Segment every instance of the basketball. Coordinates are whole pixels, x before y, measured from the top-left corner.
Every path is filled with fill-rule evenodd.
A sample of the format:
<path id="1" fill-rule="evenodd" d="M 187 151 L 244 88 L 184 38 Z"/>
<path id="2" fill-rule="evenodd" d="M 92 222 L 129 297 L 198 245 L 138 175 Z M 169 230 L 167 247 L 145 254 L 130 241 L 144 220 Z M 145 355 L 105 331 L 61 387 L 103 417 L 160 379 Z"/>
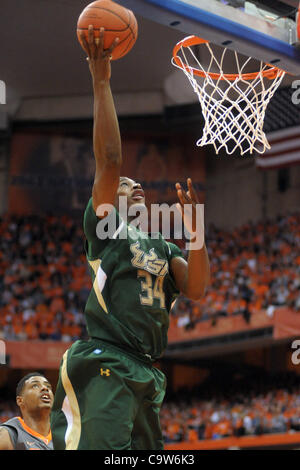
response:
<path id="1" fill-rule="evenodd" d="M 100 28 L 104 27 L 104 49 L 108 49 L 117 36 L 119 39 L 119 43 L 114 50 L 112 56 L 112 60 L 118 59 L 126 55 L 132 48 L 136 41 L 138 33 L 138 28 L 137 21 L 132 11 L 110 0 L 98 0 L 91 3 L 83 10 L 78 19 L 77 26 L 77 36 L 80 43 L 84 50 L 79 33 L 83 30 L 87 39 L 88 35 L 88 29 L 89 25 L 93 25 L 95 37 L 99 37 Z"/>

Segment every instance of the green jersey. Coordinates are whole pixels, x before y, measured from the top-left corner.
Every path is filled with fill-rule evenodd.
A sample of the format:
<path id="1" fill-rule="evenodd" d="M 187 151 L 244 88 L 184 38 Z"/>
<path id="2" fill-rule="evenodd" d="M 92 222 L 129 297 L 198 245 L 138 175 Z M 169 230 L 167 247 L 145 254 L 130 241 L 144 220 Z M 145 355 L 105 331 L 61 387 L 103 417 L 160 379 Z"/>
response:
<path id="1" fill-rule="evenodd" d="M 134 226 L 126 223 L 122 219 L 115 208 L 106 219 L 100 220 L 96 215 L 90 198 L 84 216 L 84 230 L 86 238 L 86 254 L 90 269 L 93 286 L 87 301 L 85 312 L 88 334 L 92 337 L 117 345 L 125 350 L 149 356 L 154 360 L 161 356 L 167 345 L 167 334 L 169 323 L 169 312 L 173 301 L 179 293 L 170 271 L 170 262 L 173 257 L 183 256 L 180 249 L 175 245 L 166 241 L 161 234 L 157 234 L 155 239 L 152 234 L 146 234 Z M 113 235 L 105 238 L 99 234 L 99 228 L 113 221 L 115 230 Z"/>

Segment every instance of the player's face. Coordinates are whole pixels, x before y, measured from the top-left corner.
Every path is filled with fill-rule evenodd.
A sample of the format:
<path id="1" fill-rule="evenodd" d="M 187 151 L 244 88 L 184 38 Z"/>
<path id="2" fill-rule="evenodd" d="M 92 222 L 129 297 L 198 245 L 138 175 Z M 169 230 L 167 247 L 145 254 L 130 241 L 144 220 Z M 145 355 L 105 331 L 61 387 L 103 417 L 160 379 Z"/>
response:
<path id="1" fill-rule="evenodd" d="M 125 177 L 121 177 L 120 180 L 118 189 L 117 194 L 117 200 L 116 204 L 118 208 L 119 206 L 118 197 L 122 196 L 127 198 L 127 204 L 128 208 L 135 204 L 141 205 L 145 206 L 145 197 L 144 192 L 140 184 L 129 178 Z"/>
<path id="2" fill-rule="evenodd" d="M 18 405 L 25 407 L 28 411 L 32 411 L 44 409 L 48 409 L 51 410 L 53 403 L 54 398 L 51 385 L 45 377 L 39 376 L 33 376 L 28 379 L 25 383 L 22 394 L 17 400 Z"/>

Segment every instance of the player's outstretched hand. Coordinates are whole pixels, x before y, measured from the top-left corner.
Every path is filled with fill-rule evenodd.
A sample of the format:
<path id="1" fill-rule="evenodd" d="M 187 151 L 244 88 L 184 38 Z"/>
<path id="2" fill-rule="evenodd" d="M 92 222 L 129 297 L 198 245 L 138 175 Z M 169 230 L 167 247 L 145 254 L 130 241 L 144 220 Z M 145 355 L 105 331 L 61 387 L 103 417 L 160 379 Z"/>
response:
<path id="1" fill-rule="evenodd" d="M 200 203 L 198 197 L 194 188 L 192 182 L 191 178 L 187 178 L 187 183 L 188 191 L 185 191 L 182 187 L 180 183 L 176 183 L 176 188 L 179 201 L 180 202 L 175 205 L 181 214 L 184 222 L 185 227 L 191 236 L 191 241 L 196 241 L 197 245 L 197 249 L 202 249 L 204 244 L 204 205 Z"/>
<path id="2" fill-rule="evenodd" d="M 117 45 L 120 39 L 117 37 L 114 39 L 111 45 L 108 49 L 104 49 L 104 28 L 100 28 L 100 34 L 98 39 L 95 36 L 93 25 L 89 25 L 88 30 L 88 37 L 87 40 L 82 30 L 80 34 L 83 45 L 88 55 L 87 59 L 89 64 L 90 71 L 94 80 L 99 81 L 109 81 L 111 74 L 111 68 L 110 64 L 112 53 L 114 49 Z"/>

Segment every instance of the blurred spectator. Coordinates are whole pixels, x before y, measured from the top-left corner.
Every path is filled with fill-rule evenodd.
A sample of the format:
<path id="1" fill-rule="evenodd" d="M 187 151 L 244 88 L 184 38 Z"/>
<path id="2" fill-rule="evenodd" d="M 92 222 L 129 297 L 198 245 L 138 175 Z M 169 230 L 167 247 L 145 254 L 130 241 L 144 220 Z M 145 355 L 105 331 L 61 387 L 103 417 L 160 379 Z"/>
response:
<path id="1" fill-rule="evenodd" d="M 41 216 L 30 216 L 22 217 L 7 215 L 0 220 L 0 285 L 2 292 L 0 303 L 0 336 L 8 340 L 46 340 L 71 341 L 86 337 L 85 323 L 83 313 L 91 285 L 90 277 L 87 270 L 87 265 L 83 248 L 83 237 L 82 223 L 74 220 L 69 217 Z"/>
<path id="2" fill-rule="evenodd" d="M 251 323 L 251 314 L 264 310 L 267 316 L 272 316 L 276 308 L 284 306 L 288 307 L 296 312 L 300 312 L 300 214 L 291 214 L 266 223 L 265 227 L 262 222 L 255 223 L 250 222 L 229 232 L 216 228 L 213 224 L 209 227 L 206 237 L 211 266 L 211 283 L 204 298 L 197 302 L 191 302 L 183 307 L 184 299 L 180 299 L 180 308 L 174 309 L 172 313 L 175 317 L 179 328 L 191 328 L 199 322 L 210 320 L 212 325 L 216 325 L 221 317 L 236 315 L 242 315 L 246 323 Z M 265 232 L 267 237 L 261 235 Z"/>
<path id="3" fill-rule="evenodd" d="M 69 341 L 86 337 L 85 323 L 83 314 L 91 283 L 83 247 L 83 238 L 82 221 L 72 220 L 69 216 L 58 217 L 50 215 L 44 216 L 28 216 L 24 217 L 5 215 L 0 221 L 0 286 L 2 294 L 0 301 L 0 336 L 8 340 L 46 340 Z M 286 306 L 300 313 L 300 214 L 291 214 L 266 223 L 259 222 L 255 223 L 250 222 L 229 232 L 219 229 L 212 225 L 207 230 L 207 243 L 211 266 L 211 283 L 205 296 L 197 303 L 181 297 L 177 301 L 171 313 L 172 325 L 176 324 L 178 328 L 193 329 L 198 322 L 209 321 L 215 326 L 223 317 L 242 316 L 247 324 L 251 324 L 251 315 L 263 311 L 271 317 L 277 307 Z M 182 246 L 182 240 L 172 240 Z"/>
<path id="4" fill-rule="evenodd" d="M 270 378 L 266 375 L 260 377 L 245 377 L 243 381 L 229 380 L 225 383 L 206 382 L 196 390 L 178 390 L 178 401 L 165 401 L 161 410 L 161 421 L 164 431 L 166 442 L 190 441 L 208 439 L 220 439 L 231 436 L 239 437 L 249 435 L 258 436 L 263 434 L 292 432 L 300 431 L 300 377 L 284 374 Z M 218 388 L 223 391 L 217 393 Z"/>

